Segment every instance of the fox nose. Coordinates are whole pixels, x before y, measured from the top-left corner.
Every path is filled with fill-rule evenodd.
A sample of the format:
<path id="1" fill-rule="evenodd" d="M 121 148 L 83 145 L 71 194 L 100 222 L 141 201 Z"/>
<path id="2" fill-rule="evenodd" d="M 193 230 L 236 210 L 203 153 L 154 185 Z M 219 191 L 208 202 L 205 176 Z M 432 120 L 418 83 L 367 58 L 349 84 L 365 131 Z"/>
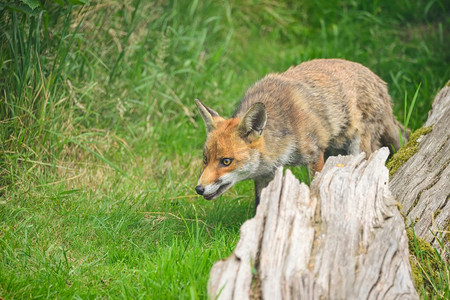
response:
<path id="1" fill-rule="evenodd" d="M 203 195 L 204 194 L 204 190 L 205 190 L 203 186 L 199 185 L 195 187 L 196 192 L 200 195 Z"/>

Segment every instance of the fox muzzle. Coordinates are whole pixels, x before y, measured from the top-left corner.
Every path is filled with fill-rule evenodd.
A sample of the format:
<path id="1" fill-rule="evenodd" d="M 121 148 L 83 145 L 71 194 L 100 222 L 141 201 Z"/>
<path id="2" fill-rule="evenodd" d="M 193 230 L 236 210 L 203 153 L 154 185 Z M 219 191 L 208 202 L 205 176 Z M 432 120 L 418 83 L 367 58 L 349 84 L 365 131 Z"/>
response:
<path id="1" fill-rule="evenodd" d="M 195 189 L 197 193 L 197 194 L 202 195 L 204 194 L 205 188 L 203 186 L 199 185 L 198 184 L 195 188 Z"/>

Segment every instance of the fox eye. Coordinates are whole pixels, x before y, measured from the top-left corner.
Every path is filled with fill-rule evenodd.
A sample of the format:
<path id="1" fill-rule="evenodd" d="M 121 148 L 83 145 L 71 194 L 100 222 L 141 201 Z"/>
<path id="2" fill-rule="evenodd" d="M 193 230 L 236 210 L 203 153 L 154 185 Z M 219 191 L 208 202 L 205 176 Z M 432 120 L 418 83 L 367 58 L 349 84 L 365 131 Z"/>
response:
<path id="1" fill-rule="evenodd" d="M 229 158 L 223 158 L 221 161 L 222 165 L 227 166 L 228 166 L 232 163 L 233 159 Z"/>
<path id="2" fill-rule="evenodd" d="M 207 165 L 208 161 L 207 157 L 205 154 L 203 157 L 203 164 L 206 165 Z"/>

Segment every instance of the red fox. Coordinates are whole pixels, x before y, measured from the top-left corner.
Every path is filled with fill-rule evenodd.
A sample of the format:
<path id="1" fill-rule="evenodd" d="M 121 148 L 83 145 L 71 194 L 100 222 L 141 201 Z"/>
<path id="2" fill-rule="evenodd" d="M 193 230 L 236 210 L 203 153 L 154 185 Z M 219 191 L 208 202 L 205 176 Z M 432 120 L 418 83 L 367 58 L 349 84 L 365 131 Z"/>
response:
<path id="1" fill-rule="evenodd" d="M 269 74 L 249 88 L 235 111 L 232 118 L 224 120 L 219 114 L 196 99 L 195 102 L 206 126 L 207 136 L 203 153 L 203 170 L 199 178 L 196 192 L 208 200 L 216 198 L 237 182 L 248 179 L 253 179 L 255 184 L 255 207 L 257 207 L 262 189 L 273 179 L 274 172 L 279 166 L 290 165 L 302 165 L 309 166 L 313 172 L 321 171 L 326 158 L 331 155 L 344 154 L 357 154 L 363 151 L 368 156 L 383 145 L 398 150 L 400 130 L 406 141 L 407 134 L 393 115 L 391 102 L 386 83 L 362 64 L 339 59 L 315 59 L 290 68 L 284 73 Z"/>

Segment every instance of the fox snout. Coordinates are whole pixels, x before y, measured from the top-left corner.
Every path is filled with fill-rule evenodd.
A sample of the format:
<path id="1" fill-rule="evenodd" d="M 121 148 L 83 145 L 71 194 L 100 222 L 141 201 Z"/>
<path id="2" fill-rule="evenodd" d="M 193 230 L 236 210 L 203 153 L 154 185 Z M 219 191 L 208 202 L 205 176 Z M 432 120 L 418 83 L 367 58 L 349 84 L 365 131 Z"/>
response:
<path id="1" fill-rule="evenodd" d="M 204 186 L 200 184 L 198 184 L 195 188 L 197 194 L 202 195 L 204 199 L 209 200 L 210 200 L 214 199 L 218 197 L 227 190 L 233 185 L 233 182 L 220 180 L 217 180 L 212 183 Z"/>
<path id="2" fill-rule="evenodd" d="M 203 186 L 199 185 L 198 184 L 195 188 L 195 189 L 197 193 L 197 194 L 202 195 L 204 194 L 205 188 Z"/>

